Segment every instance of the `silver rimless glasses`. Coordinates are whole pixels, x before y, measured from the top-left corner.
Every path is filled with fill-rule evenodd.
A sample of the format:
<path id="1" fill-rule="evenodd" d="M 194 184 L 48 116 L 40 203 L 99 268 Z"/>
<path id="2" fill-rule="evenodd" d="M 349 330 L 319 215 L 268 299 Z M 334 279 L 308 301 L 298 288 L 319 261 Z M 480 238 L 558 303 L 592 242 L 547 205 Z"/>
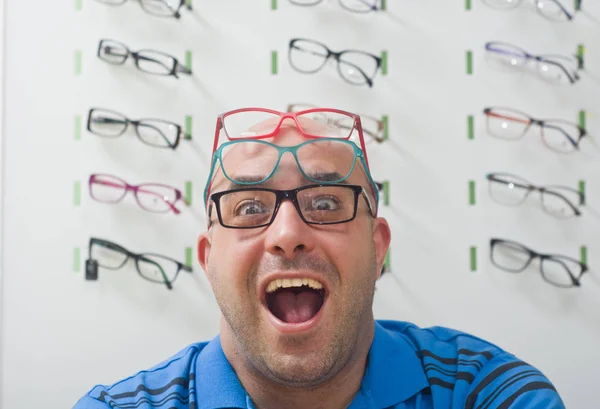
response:
<path id="1" fill-rule="evenodd" d="M 553 21 L 569 21 L 573 19 L 576 12 L 581 10 L 581 6 L 582 0 L 527 0 L 525 2 L 522 0 L 481 0 L 487 5 L 498 10 L 511 10 L 515 9 L 521 5 L 527 2 L 531 2 L 541 16 Z"/>

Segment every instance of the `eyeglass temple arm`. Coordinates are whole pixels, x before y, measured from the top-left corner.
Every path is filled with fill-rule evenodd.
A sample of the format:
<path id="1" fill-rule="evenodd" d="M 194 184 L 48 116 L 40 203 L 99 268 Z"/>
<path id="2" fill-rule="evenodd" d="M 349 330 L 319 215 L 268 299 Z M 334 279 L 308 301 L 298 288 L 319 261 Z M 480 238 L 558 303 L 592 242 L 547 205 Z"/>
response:
<path id="1" fill-rule="evenodd" d="M 544 123 L 540 124 L 546 128 L 553 129 L 558 131 L 566 137 L 576 149 L 579 149 L 578 143 L 575 141 L 573 139 L 568 133 L 561 128 L 561 127 L 550 124 Z"/>
<path id="2" fill-rule="evenodd" d="M 564 268 L 571 279 L 573 284 L 578 287 L 580 286 L 580 282 L 579 281 L 572 273 L 569 269 L 566 264 L 564 264 L 561 260 L 554 258 L 553 259 L 551 255 L 549 255 L 550 260 L 551 260 L 558 263 Z"/>
<path id="3" fill-rule="evenodd" d="M 553 1 L 561 10 L 567 17 L 570 21 L 573 17 L 573 15 L 568 12 L 568 11 L 563 5 L 560 0 L 553 0 Z M 575 10 L 577 10 L 577 5 L 575 5 Z"/>
<path id="4" fill-rule="evenodd" d="M 376 5 L 377 1 L 371 2 L 370 2 L 366 0 L 357 0 L 361 3 L 362 3 L 367 6 L 372 10 L 379 10 L 378 6 Z"/>
<path id="5" fill-rule="evenodd" d="M 168 279 L 162 267 L 156 262 L 152 260 L 146 258 L 142 256 L 139 256 L 139 259 L 154 265 L 159 269 L 161 274 L 163 278 L 163 280 L 168 290 L 172 290 L 172 285 L 170 281 Z"/>
<path id="6" fill-rule="evenodd" d="M 109 45 L 105 45 L 104 48 L 105 53 L 108 54 L 115 56 L 124 57 L 128 56 L 129 55 L 127 51 L 124 53 L 115 52 L 115 48 Z"/>
<path id="7" fill-rule="evenodd" d="M 495 113 L 490 111 L 489 111 L 485 113 L 487 116 L 504 119 L 514 122 L 517 122 L 525 124 L 529 124 L 533 121 L 531 119 L 527 120 Z"/>
<path id="8" fill-rule="evenodd" d="M 153 129 L 160 134 L 163 139 L 167 144 L 167 145 L 172 146 L 172 144 L 160 129 L 153 125 L 144 123 L 142 122 L 136 122 L 132 121 L 132 123 L 138 127 L 144 127 Z"/>
<path id="9" fill-rule="evenodd" d="M 103 124 L 124 124 L 129 122 L 125 119 L 112 118 L 108 117 L 97 116 L 92 119 L 93 124 L 94 123 Z"/>
<path id="10" fill-rule="evenodd" d="M 186 66 L 182 64 L 178 61 L 176 60 L 175 72 L 183 73 L 184 74 L 191 75 L 192 73 L 191 69 L 190 69 Z"/>
<path id="11" fill-rule="evenodd" d="M 368 86 L 371 87 L 373 86 L 373 82 L 360 67 L 352 63 L 344 61 L 344 64 L 346 64 L 354 68 L 361 73 L 361 74 L 365 79 L 367 83 Z M 338 63 L 342 63 L 341 62 L 338 58 Z"/>

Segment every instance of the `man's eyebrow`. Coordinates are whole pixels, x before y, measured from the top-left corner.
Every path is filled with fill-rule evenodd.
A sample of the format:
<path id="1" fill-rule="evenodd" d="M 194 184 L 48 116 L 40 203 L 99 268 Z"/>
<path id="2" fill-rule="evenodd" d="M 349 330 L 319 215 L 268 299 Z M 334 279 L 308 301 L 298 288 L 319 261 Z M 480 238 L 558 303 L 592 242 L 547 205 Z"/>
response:
<path id="1" fill-rule="evenodd" d="M 346 183 L 348 182 L 344 179 L 345 180 L 339 180 L 343 178 L 343 176 L 337 172 L 315 172 L 311 173 L 307 173 L 310 178 L 317 181 L 328 182 L 335 181 L 339 181 L 339 183 Z"/>
<path id="2" fill-rule="evenodd" d="M 235 181 L 245 183 L 254 183 L 250 186 L 255 187 L 264 187 L 268 181 L 258 184 L 256 184 L 266 178 L 263 176 L 258 175 L 252 176 L 241 176 L 236 176 L 231 178 L 235 180 Z M 234 190 L 249 187 L 248 185 L 243 184 L 230 181 L 229 182 L 225 190 Z"/>

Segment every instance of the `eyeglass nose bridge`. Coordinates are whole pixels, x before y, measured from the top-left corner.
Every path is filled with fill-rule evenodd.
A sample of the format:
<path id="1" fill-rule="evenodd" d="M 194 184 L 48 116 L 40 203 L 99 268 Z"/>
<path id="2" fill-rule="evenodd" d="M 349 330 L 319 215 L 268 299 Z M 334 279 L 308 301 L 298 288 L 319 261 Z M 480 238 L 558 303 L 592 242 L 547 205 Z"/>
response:
<path id="1" fill-rule="evenodd" d="M 532 118 L 530 120 L 530 124 L 533 125 L 540 125 L 538 126 L 543 127 L 545 123 L 545 121 Z"/>
<path id="2" fill-rule="evenodd" d="M 275 208 L 273 212 L 273 222 L 279 214 L 279 211 L 284 201 L 289 200 L 300 218 L 304 221 L 304 218 L 297 199 L 297 190 L 284 190 L 279 192 L 276 203 Z"/>

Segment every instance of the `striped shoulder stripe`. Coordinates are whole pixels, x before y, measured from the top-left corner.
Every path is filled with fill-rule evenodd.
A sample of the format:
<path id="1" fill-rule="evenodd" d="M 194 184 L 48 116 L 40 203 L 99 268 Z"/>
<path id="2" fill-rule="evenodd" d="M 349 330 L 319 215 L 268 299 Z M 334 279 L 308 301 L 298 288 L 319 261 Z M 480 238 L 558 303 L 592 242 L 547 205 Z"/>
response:
<path id="1" fill-rule="evenodd" d="M 526 392 L 537 390 L 549 389 L 555 391 L 557 391 L 551 383 L 545 382 L 537 381 L 539 382 L 533 382 L 529 383 L 522 387 L 507 399 L 503 403 L 496 408 L 499 409 L 509 409 L 516 399 L 520 396 Z"/>
<path id="2" fill-rule="evenodd" d="M 539 370 L 525 362 L 513 357 L 514 360 L 503 364 L 499 366 L 483 378 L 468 395 L 466 400 L 465 409 L 498 409 L 502 408 L 507 409 L 513 404 L 518 397 L 529 391 L 547 389 L 556 392 L 554 387 Z"/>

